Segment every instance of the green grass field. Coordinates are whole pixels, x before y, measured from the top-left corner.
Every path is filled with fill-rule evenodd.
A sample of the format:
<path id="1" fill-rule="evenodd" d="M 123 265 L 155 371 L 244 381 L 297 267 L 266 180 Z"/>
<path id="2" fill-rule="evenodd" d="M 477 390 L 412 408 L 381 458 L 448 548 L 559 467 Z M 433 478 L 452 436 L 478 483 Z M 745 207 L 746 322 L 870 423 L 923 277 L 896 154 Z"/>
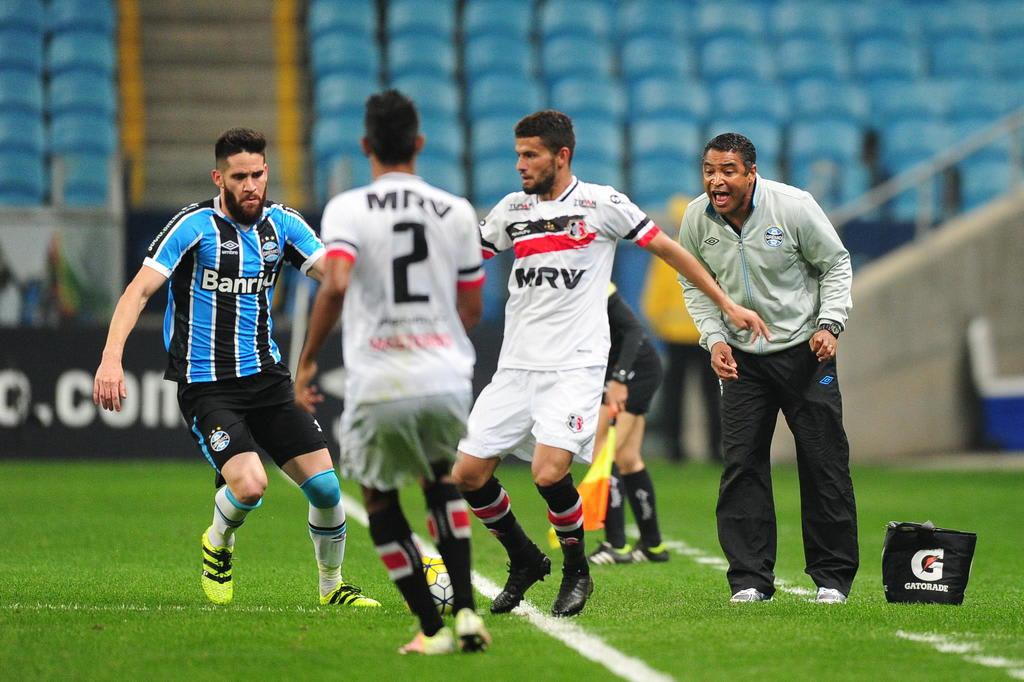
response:
<path id="1" fill-rule="evenodd" d="M 305 498 L 283 478 L 273 476 L 263 507 L 251 516 L 237 538 L 235 603 L 225 608 L 207 604 L 199 586 L 199 537 L 211 515 L 211 472 L 199 463 L 0 463 L 0 679 L 179 679 L 215 676 L 227 678 L 613 680 L 617 676 L 516 615 L 490 616 L 486 597 L 478 601 L 495 641 L 487 654 L 424 658 L 398 656 L 395 652 L 417 629 L 371 547 L 368 534 L 350 515 L 346 577 L 383 602 L 385 608 L 371 612 L 317 606 L 311 545 L 305 532 Z M 653 464 L 664 535 L 686 549 L 666 564 L 595 568 L 597 591 L 576 625 L 618 651 L 676 679 L 850 679 L 951 680 L 1024 678 L 1024 589 L 1020 517 L 1024 472 L 938 471 L 859 467 L 854 472 L 859 514 L 862 567 L 847 605 L 822 606 L 781 590 L 771 604 L 730 605 L 724 573 L 712 564 L 720 556 L 713 517 L 718 471 L 705 465 Z M 969 590 L 963 607 L 887 605 L 880 584 L 880 551 L 886 521 L 929 519 L 942 526 L 976 531 L 979 539 Z M 792 587 L 813 588 L 803 571 L 795 466 L 782 465 L 775 474 L 779 529 L 778 576 Z M 519 518 L 541 545 L 547 519 L 524 466 L 505 466 L 501 473 Z M 474 564 L 479 573 L 502 585 L 505 558 L 499 545 L 474 521 Z M 546 614 L 558 588 L 551 578 L 533 588 L 527 597 Z M 413 490 L 403 500 L 415 528 L 425 535 L 422 497 Z M 943 647 L 899 637 L 898 631 L 930 635 Z"/>

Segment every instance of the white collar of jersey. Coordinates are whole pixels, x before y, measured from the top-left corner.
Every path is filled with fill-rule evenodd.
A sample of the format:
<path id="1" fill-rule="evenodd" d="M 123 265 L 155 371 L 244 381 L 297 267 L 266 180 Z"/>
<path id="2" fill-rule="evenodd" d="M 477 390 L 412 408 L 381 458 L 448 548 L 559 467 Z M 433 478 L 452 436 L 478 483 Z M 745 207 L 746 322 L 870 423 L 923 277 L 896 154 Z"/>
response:
<path id="1" fill-rule="evenodd" d="M 385 179 L 404 179 L 413 178 L 420 179 L 420 175 L 413 173 L 408 173 L 400 171 L 389 171 L 378 176 L 374 181 L 377 181 Z"/>
<path id="2" fill-rule="evenodd" d="M 219 194 L 213 198 L 213 209 L 218 216 L 229 222 L 238 228 L 246 231 L 250 229 L 252 225 L 246 225 L 238 222 L 228 215 L 226 213 L 222 208 Z M 260 217 L 252 224 L 256 225 L 260 223 L 265 215 L 267 210 L 267 206 L 264 206 Z"/>
<path id="3" fill-rule="evenodd" d="M 575 175 L 572 175 L 568 186 L 561 195 L 556 198 L 548 200 L 550 202 L 562 202 L 578 187 L 579 181 Z M 543 203 L 537 194 L 532 195 L 532 197 L 535 205 Z"/>

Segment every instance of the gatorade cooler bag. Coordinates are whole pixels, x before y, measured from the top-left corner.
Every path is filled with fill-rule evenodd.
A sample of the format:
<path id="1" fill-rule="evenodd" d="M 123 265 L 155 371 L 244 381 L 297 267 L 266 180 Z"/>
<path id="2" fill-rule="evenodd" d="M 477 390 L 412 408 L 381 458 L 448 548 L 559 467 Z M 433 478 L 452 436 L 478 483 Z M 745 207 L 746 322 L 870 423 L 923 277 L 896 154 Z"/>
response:
<path id="1" fill-rule="evenodd" d="M 908 522 L 890 522 L 887 527 L 882 556 L 882 577 L 887 602 L 961 604 L 965 594 L 976 544 L 976 533 L 938 528 L 928 521 L 923 524 Z"/>

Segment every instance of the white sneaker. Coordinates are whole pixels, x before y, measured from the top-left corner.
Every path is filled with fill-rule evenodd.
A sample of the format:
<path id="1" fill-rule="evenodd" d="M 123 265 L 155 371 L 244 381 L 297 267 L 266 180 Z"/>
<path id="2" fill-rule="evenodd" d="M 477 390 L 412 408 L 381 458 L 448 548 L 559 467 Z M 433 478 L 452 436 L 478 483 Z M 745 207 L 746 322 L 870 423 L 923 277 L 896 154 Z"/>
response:
<path id="1" fill-rule="evenodd" d="M 462 608 L 455 615 L 455 634 L 459 641 L 459 647 L 461 651 L 468 652 L 485 651 L 491 642 L 491 637 L 485 626 L 481 617 L 470 608 Z"/>
<path id="2" fill-rule="evenodd" d="M 819 587 L 815 601 L 817 603 L 835 604 L 840 603 L 844 603 L 847 601 L 847 597 L 837 589 L 831 588 Z"/>
<path id="3" fill-rule="evenodd" d="M 741 590 L 732 595 L 730 602 L 735 603 L 771 601 L 773 598 L 761 592 L 755 588 L 746 588 L 748 589 Z"/>

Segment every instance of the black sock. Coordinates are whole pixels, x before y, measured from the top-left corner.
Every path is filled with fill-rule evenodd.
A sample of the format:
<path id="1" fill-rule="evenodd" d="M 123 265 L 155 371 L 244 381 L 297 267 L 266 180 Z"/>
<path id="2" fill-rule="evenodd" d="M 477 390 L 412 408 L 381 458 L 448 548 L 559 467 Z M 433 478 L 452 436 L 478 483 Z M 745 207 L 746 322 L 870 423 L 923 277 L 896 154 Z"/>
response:
<path id="1" fill-rule="evenodd" d="M 548 518 L 556 532 L 564 555 L 564 571 L 574 570 L 581 573 L 588 573 L 589 569 L 585 553 L 583 524 L 582 501 L 573 483 L 571 474 L 567 474 L 563 479 L 549 486 L 535 486 L 548 504 Z"/>
<path id="2" fill-rule="evenodd" d="M 496 477 L 492 477 L 480 488 L 474 491 L 463 491 L 462 495 L 469 505 L 473 513 L 503 545 L 514 564 L 516 560 L 532 554 L 533 544 L 520 526 L 511 509 L 509 496 Z"/>
<path id="3" fill-rule="evenodd" d="M 447 568 L 454 591 L 454 599 L 453 608 L 455 612 L 463 608 L 475 609 L 471 577 L 470 519 L 467 504 L 452 483 L 434 482 L 424 489 L 424 494 L 427 502 L 429 530 Z"/>
<path id="4" fill-rule="evenodd" d="M 640 533 L 642 541 L 649 547 L 660 545 L 662 541 L 658 522 L 655 501 L 655 495 L 652 481 L 646 468 L 637 472 L 623 476 L 622 478 Z"/>
<path id="5" fill-rule="evenodd" d="M 622 480 L 617 468 L 613 465 L 611 475 L 611 484 L 609 492 L 605 523 L 604 522 L 606 540 L 613 548 L 622 549 L 626 546 L 625 525 L 624 488 L 622 484 Z"/>
<path id="6" fill-rule="evenodd" d="M 412 612 L 419 618 L 421 628 L 425 635 L 433 637 L 444 625 L 427 586 L 422 567 L 422 557 L 412 538 L 411 529 L 398 504 L 396 494 L 394 502 L 383 510 L 369 514 L 369 530 L 377 551 L 388 571 L 389 576 L 398 588 Z"/>

